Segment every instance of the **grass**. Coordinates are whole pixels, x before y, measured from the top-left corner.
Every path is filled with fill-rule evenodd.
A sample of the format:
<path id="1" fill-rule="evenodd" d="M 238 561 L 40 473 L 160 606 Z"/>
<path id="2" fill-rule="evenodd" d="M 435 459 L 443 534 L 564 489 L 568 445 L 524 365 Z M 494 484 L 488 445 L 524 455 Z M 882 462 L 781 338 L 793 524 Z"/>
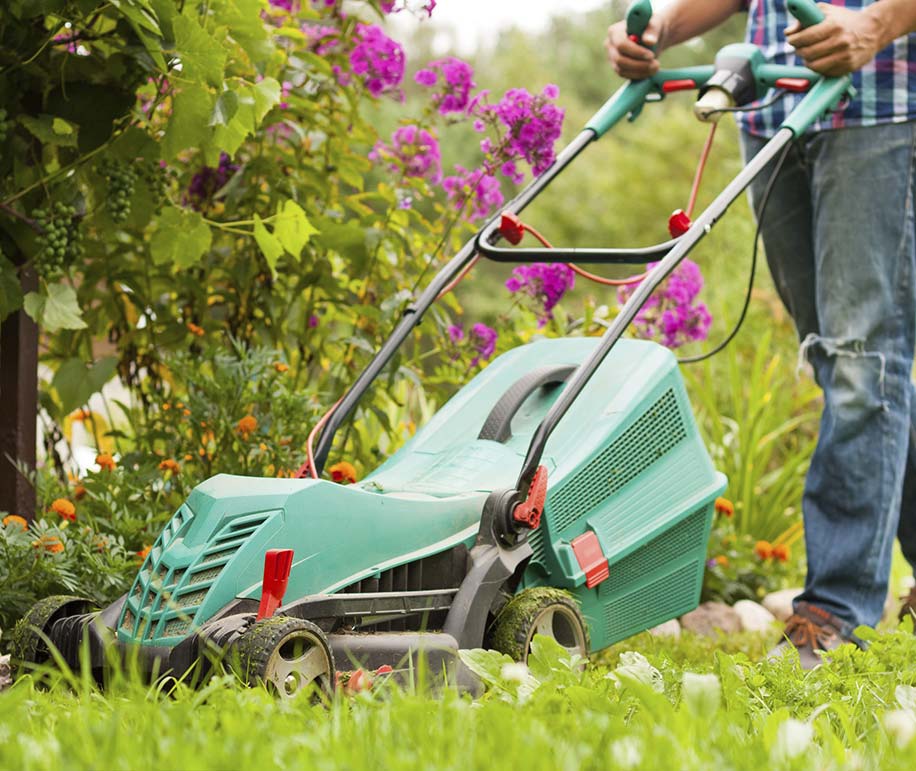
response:
<path id="1" fill-rule="evenodd" d="M 752 635 L 716 641 L 685 634 L 678 641 L 641 635 L 602 653 L 583 674 L 560 653 L 542 642 L 527 671 L 505 666 L 498 654 L 480 653 L 470 660 L 491 684 L 488 693 L 478 701 L 448 691 L 436 696 L 414 689 L 383 688 L 326 706 L 312 706 L 306 698 L 280 704 L 261 690 L 240 688 L 227 678 L 216 679 L 199 692 L 179 688 L 171 697 L 154 687 L 121 680 L 104 694 L 76 676 L 44 688 L 28 677 L 0 696 L 0 769 L 183 769 L 382 768 L 489 769 L 493 768 L 798 769 L 911 769 L 915 743 L 907 727 L 916 732 L 916 673 L 910 664 L 916 651 L 916 638 L 905 630 L 882 635 L 866 653 L 844 649 L 817 672 L 802 674 L 791 661 L 776 664 L 758 663 L 772 639 Z"/>

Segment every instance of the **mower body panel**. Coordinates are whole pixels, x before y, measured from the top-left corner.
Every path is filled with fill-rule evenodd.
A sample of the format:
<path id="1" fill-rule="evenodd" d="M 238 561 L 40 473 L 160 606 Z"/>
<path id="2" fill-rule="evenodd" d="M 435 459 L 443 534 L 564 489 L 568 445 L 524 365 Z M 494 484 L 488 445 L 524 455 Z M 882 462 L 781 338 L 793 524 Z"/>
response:
<path id="1" fill-rule="evenodd" d="M 260 597 L 264 552 L 275 547 L 295 550 L 285 601 L 337 593 L 457 589 L 454 566 L 475 543 L 485 502 L 492 491 L 513 487 L 533 433 L 564 386 L 548 385 L 534 390 L 511 418 L 511 435 L 502 442 L 477 437 L 495 404 L 521 377 L 542 366 L 579 365 L 598 342 L 593 338 L 542 340 L 504 353 L 471 380 L 399 451 L 356 486 L 306 479 L 266 479 L 219 475 L 199 485 L 157 538 L 126 599 L 117 622 L 118 641 L 159 649 L 173 647 L 229 607 Z M 715 471 L 699 437 L 673 355 L 650 341 L 621 340 L 551 435 L 543 461 L 548 470 L 548 495 L 541 527 L 528 538 L 534 553 L 517 582 L 517 588 L 544 585 L 568 588 L 576 596 L 589 623 L 593 650 L 691 609 L 697 605 L 714 499 L 725 487 L 724 477 Z M 588 531 L 593 531 L 610 566 L 610 577 L 589 589 L 572 541 Z"/>

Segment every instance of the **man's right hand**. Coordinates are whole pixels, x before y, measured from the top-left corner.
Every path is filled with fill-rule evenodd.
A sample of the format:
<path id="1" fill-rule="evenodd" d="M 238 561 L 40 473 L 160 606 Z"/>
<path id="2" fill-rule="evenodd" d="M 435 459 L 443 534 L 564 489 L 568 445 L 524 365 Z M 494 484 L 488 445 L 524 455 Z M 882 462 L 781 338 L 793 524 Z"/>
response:
<path id="1" fill-rule="evenodd" d="M 642 37 L 642 44 L 634 42 L 627 35 L 625 22 L 619 22 L 609 27 L 605 44 L 609 59 L 616 73 L 622 77 L 632 80 L 644 79 L 656 73 L 660 67 L 655 53 L 649 47 L 662 48 L 663 24 L 660 15 L 656 13 L 652 17 Z"/>

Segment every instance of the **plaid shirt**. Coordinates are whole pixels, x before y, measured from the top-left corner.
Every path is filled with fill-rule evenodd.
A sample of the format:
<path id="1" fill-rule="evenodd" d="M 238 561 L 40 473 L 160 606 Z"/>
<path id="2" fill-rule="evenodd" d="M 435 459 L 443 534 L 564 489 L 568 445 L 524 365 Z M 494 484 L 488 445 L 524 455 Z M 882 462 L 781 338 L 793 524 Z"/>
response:
<path id="1" fill-rule="evenodd" d="M 811 130 L 818 131 L 854 126 L 865 126 L 916 120 L 916 33 L 900 38 L 877 54 L 876 58 L 852 75 L 856 96 L 844 109 L 815 124 Z M 785 38 L 784 29 L 795 21 L 786 8 L 785 0 L 750 0 L 746 4 L 748 8 L 747 41 L 761 48 L 768 63 L 799 65 L 803 64 Z M 790 93 L 769 108 L 746 114 L 739 114 L 738 120 L 741 128 L 753 134 L 765 137 L 772 136 L 785 117 L 803 99 L 803 94 Z M 861 9 L 881 0 L 831 0 L 831 4 L 852 9 Z"/>

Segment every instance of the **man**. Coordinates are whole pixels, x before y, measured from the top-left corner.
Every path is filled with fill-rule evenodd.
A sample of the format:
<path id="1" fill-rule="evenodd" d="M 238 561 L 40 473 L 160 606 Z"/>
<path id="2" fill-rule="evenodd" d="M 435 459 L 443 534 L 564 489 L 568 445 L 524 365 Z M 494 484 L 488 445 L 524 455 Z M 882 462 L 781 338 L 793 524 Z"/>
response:
<path id="1" fill-rule="evenodd" d="M 825 396 L 819 438 L 806 480 L 803 504 L 808 566 L 805 590 L 797 600 L 778 651 L 797 649 L 804 669 L 820 663 L 817 652 L 855 639 L 853 628 L 879 622 L 886 595 L 895 533 L 909 562 L 916 568 L 916 391 L 911 381 L 916 331 L 916 36 L 916 0 L 847 0 L 836 5 L 819 3 L 826 20 L 803 30 L 787 12 L 784 0 L 675 0 L 657 9 L 642 39 L 659 51 L 698 36 L 742 9 L 749 12 L 747 41 L 761 47 L 768 62 L 801 64 L 831 77 L 852 73 L 857 94 L 843 110 L 816 125 L 790 149 L 767 207 L 761 234 L 778 293 L 795 321 L 803 353 Z M 623 77 L 640 80 L 659 68 L 654 52 L 629 40 L 623 23 L 610 26 L 605 47 L 615 70 Z M 742 146 L 746 159 L 758 152 L 802 95 L 791 94 L 771 107 L 741 116 Z M 752 202 L 758 207 L 768 175 L 765 171 L 751 187 Z M 903 607 L 916 609 L 916 588 Z"/>

